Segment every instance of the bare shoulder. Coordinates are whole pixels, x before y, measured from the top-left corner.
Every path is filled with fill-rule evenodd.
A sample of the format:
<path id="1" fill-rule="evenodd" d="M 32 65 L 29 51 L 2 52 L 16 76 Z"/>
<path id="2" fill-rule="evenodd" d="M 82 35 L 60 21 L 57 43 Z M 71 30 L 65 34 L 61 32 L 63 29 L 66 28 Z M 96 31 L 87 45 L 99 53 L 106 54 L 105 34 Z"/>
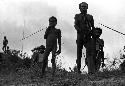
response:
<path id="1" fill-rule="evenodd" d="M 57 32 L 61 32 L 61 30 L 56 28 L 56 30 Z"/>
<path id="2" fill-rule="evenodd" d="M 94 17 L 90 14 L 87 14 L 87 16 L 92 17 Z"/>
<path id="3" fill-rule="evenodd" d="M 104 44 L 104 40 L 102 39 L 99 40 L 102 41 Z"/>
<path id="4" fill-rule="evenodd" d="M 61 35 L 61 30 L 60 29 L 56 29 L 56 33 L 59 35 Z"/>

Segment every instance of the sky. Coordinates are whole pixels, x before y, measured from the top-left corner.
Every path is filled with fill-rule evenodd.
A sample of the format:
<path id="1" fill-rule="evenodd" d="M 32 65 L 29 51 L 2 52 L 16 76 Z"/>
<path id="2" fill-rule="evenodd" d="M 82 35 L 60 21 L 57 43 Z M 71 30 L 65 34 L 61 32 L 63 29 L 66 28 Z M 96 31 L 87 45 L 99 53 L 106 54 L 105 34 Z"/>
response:
<path id="1" fill-rule="evenodd" d="M 101 38 L 104 39 L 105 47 L 104 46 L 105 56 L 109 55 L 108 56 L 112 58 L 117 54 L 120 49 L 122 49 L 125 43 L 125 38 L 124 36 L 106 28 L 100 25 L 99 23 L 101 23 L 121 32 L 125 33 L 125 24 L 124 26 L 125 18 L 125 4 L 124 6 L 125 1 L 123 0 L 66 0 L 16 0 L 0 0 L 0 46 L 2 49 L 2 45 L 3 37 L 6 36 L 9 42 L 8 46 L 9 45 L 10 49 L 16 49 L 21 50 L 23 45 L 24 52 L 27 52 L 28 54 L 32 54 L 31 49 L 34 49 L 33 48 L 41 45 L 45 45 L 45 41 L 43 38 L 45 31 L 45 30 L 48 25 L 48 21 L 49 17 L 53 16 L 57 17 L 58 21 L 58 23 L 56 27 L 62 31 L 62 52 L 60 56 L 59 56 L 62 61 L 64 67 L 69 67 L 73 68 L 73 67 L 76 63 L 75 64 L 76 56 L 76 31 L 74 27 L 74 16 L 79 13 L 79 3 L 85 1 L 89 4 L 88 10 L 88 14 L 94 15 L 93 16 L 95 23 L 95 27 L 101 27 L 103 31 Z M 26 37 L 43 28 L 43 30 L 42 31 L 37 33 L 22 41 L 21 40 L 23 36 L 23 30 L 24 32 L 24 37 Z M 82 58 L 82 66 L 84 66 L 84 59 L 86 58 Z M 85 53 L 85 47 L 82 52 Z"/>

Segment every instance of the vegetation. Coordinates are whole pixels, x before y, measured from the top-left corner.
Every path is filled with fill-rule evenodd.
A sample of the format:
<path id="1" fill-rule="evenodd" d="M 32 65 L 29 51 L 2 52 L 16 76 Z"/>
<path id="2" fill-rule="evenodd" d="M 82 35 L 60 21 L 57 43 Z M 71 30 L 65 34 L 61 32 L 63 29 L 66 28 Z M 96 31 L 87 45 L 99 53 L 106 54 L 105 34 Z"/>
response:
<path id="1" fill-rule="evenodd" d="M 75 66 L 73 70 L 69 69 L 72 71 L 66 71 L 64 68 L 60 67 L 62 66 L 62 63 L 61 62 L 57 64 L 56 74 L 53 77 L 52 74 L 52 68 L 50 67 L 49 66 L 46 70 L 46 75 L 42 78 L 40 78 L 41 70 L 41 65 L 36 63 L 32 63 L 32 59 L 28 58 L 29 57 L 22 59 L 16 55 L 12 54 L 14 55 L 2 54 L 1 52 L 0 65 L 0 82 L 2 86 L 5 85 L 9 86 L 11 85 L 16 86 L 20 85 L 19 86 L 23 85 L 28 86 L 28 85 L 30 86 L 34 85 L 32 86 L 124 86 L 125 84 L 125 71 L 123 70 L 125 66 L 124 67 L 125 62 L 124 59 L 122 59 L 123 61 L 119 68 L 117 67 L 119 60 L 120 59 L 114 59 L 114 61 L 109 61 L 104 68 L 100 68 L 102 69 L 97 73 L 93 75 L 83 74 L 77 74 Z"/>

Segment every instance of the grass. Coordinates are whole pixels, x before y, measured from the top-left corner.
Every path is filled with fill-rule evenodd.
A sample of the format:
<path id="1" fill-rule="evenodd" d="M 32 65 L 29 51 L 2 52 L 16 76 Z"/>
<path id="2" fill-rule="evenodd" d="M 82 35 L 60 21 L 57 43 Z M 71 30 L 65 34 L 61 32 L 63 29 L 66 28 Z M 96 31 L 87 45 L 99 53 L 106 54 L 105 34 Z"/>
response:
<path id="1" fill-rule="evenodd" d="M 115 69 L 110 71 L 105 69 L 103 72 L 99 72 L 94 75 L 82 74 L 77 74 L 75 71 L 69 72 L 64 69 L 57 69 L 56 72 L 55 76 L 52 76 L 52 68 L 48 67 L 50 68 L 47 69 L 46 76 L 42 78 L 39 77 L 39 75 L 41 72 L 42 71 L 37 71 L 39 70 L 37 66 L 37 69 L 34 69 L 36 70 L 30 68 L 28 69 L 23 69 L 23 68 L 21 69 L 16 72 L 5 70 L 1 71 L 0 73 L 1 77 L 0 82 L 2 85 L 13 85 L 18 86 L 18 85 L 35 84 L 37 86 L 41 86 L 39 85 L 44 84 L 46 86 L 80 86 L 81 83 L 86 81 L 88 83 L 92 83 L 99 82 L 100 84 L 100 81 L 104 83 L 104 82 L 107 83 L 109 81 L 114 83 L 115 81 L 119 79 L 120 81 L 125 80 L 125 73 L 122 73 L 119 69 Z M 89 85 L 92 86 L 94 85 Z M 87 86 L 89 86 L 88 84 Z M 95 86 L 97 86 L 96 84 Z M 113 86 L 115 86 L 114 84 Z"/>
<path id="2" fill-rule="evenodd" d="M 58 64 L 57 67 L 56 71 L 55 76 L 52 76 L 52 68 L 50 67 L 47 68 L 45 77 L 41 78 L 39 76 L 41 73 L 41 67 L 40 67 L 37 65 L 35 65 L 31 67 L 27 67 L 24 65 L 19 65 L 17 62 L 14 64 L 15 61 L 11 61 L 7 60 L 5 62 L 0 65 L 1 70 L 0 73 L 0 85 L 3 86 L 12 86 L 10 85 L 17 86 L 36 86 L 125 86 L 124 79 L 125 81 L 125 73 L 120 70 L 119 68 L 115 69 L 111 68 L 105 68 L 101 71 L 100 71 L 93 75 L 83 74 L 78 74 L 77 75 L 75 67 L 71 72 L 66 71 L 64 68 L 61 68 L 61 63 Z M 119 85 L 116 84 L 119 83 Z M 15 65 L 16 63 L 16 67 Z M 102 85 L 99 85 L 100 84 Z"/>

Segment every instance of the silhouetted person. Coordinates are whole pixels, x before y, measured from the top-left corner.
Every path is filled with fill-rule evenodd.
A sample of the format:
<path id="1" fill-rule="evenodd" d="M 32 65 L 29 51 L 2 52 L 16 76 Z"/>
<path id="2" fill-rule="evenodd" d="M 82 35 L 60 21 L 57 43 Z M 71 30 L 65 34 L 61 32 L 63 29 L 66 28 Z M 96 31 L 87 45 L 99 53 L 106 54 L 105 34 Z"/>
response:
<path id="1" fill-rule="evenodd" d="M 102 33 L 102 29 L 98 28 L 95 28 L 93 31 L 92 38 L 87 42 L 86 47 L 86 53 L 87 51 L 86 55 L 87 63 L 86 63 L 88 67 L 88 72 L 89 74 L 93 74 L 97 71 L 98 71 L 101 65 L 101 63 L 102 59 L 104 64 L 104 58 L 103 60 L 104 56 L 103 58 L 104 52 L 103 51 L 104 41 L 103 40 L 99 38 Z"/>
<path id="2" fill-rule="evenodd" d="M 45 69 L 47 65 L 48 61 L 48 57 L 50 53 L 51 51 L 52 53 L 52 60 L 51 58 L 52 68 L 53 69 L 52 74 L 56 73 L 55 72 L 56 66 L 55 60 L 56 54 L 56 52 L 61 53 L 61 30 L 60 29 L 56 29 L 55 26 L 57 25 L 57 21 L 56 17 L 53 16 L 49 18 L 49 25 L 47 29 L 46 30 L 44 37 L 45 40 L 46 38 L 46 47 L 43 58 L 42 74 L 41 78 L 45 73 Z M 58 40 L 59 49 L 57 52 L 57 41 Z"/>
<path id="3" fill-rule="evenodd" d="M 100 39 L 100 37 L 102 33 L 102 29 L 101 28 L 96 28 L 95 30 L 97 31 L 95 33 L 96 37 L 95 35 L 96 45 L 96 71 L 100 71 L 99 70 L 101 66 L 101 63 L 103 68 L 105 66 L 104 61 L 104 53 L 103 49 L 104 45 L 104 40 L 102 39 Z"/>
<path id="4" fill-rule="evenodd" d="M 85 2 L 83 2 L 79 4 L 79 8 L 81 13 L 80 14 L 76 14 L 74 20 L 75 18 L 75 25 L 74 26 L 77 32 L 77 41 L 76 39 L 77 47 L 77 60 L 76 61 L 77 65 L 78 73 L 81 73 L 80 68 L 81 70 L 81 60 L 82 54 L 83 44 L 85 48 L 87 46 L 85 46 L 88 40 L 90 40 L 91 36 L 91 32 L 94 27 L 94 23 L 93 16 L 89 14 L 87 14 L 88 4 Z"/>
<path id="5" fill-rule="evenodd" d="M 5 53 L 6 53 L 8 41 L 5 35 L 4 37 L 3 44 L 3 48 L 2 48 Z"/>
<path id="6" fill-rule="evenodd" d="M 33 52 L 33 56 L 32 57 L 33 63 L 38 63 L 40 58 L 40 56 L 39 55 L 44 53 L 45 49 L 45 47 L 46 46 L 42 45 L 38 47 L 33 49 L 34 50 L 30 50 Z M 41 56 L 41 58 L 42 58 L 42 57 Z"/>
<path id="7" fill-rule="evenodd" d="M 10 55 L 11 55 L 11 52 L 8 45 L 7 48 L 6 53 Z"/>

